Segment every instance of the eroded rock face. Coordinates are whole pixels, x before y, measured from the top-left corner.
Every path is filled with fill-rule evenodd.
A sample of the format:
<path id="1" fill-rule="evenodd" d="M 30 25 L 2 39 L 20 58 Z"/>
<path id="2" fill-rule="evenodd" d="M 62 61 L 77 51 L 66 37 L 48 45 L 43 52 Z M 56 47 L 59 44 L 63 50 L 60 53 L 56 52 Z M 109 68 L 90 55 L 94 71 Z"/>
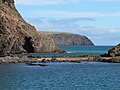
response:
<path id="1" fill-rule="evenodd" d="M 40 52 L 55 52 L 59 51 L 62 52 L 62 50 L 56 47 L 56 46 L 53 39 L 49 38 L 46 36 L 41 35 L 36 31 L 35 27 L 30 25 L 31 24 L 26 23 L 24 19 L 21 16 L 16 9 L 14 5 L 14 1 L 12 0 L 0 0 L 0 55 L 6 55 L 8 53 L 23 53 L 27 52 L 30 53 L 37 52 L 35 53 Z M 3 2 L 4 1 L 6 2 Z"/>
<path id="2" fill-rule="evenodd" d="M 109 50 L 108 53 L 110 56 L 120 56 L 120 44 L 118 44 L 118 45 Z"/>

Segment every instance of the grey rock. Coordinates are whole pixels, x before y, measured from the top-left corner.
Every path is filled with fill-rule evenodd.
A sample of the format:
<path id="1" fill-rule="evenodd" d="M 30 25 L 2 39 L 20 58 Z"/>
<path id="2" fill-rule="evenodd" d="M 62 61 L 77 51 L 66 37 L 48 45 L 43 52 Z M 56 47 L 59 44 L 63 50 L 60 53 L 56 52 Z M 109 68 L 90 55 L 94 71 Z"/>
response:
<path id="1" fill-rule="evenodd" d="M 67 33 L 53 32 L 39 32 L 45 34 L 49 37 L 54 39 L 52 40 L 55 40 L 55 43 L 58 45 L 84 45 L 82 46 L 87 45 L 94 45 L 92 41 L 85 36 L 80 35 L 76 34 Z"/>

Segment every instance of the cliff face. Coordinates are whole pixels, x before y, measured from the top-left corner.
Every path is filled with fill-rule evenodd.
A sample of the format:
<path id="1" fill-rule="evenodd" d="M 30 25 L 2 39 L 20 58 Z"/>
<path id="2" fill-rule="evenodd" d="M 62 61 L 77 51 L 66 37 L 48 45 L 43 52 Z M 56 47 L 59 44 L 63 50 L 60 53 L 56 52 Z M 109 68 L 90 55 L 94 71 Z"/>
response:
<path id="1" fill-rule="evenodd" d="M 92 41 L 85 36 L 82 36 L 77 34 L 65 33 L 57 33 L 47 32 L 43 32 L 41 33 L 46 33 L 48 37 L 53 38 L 55 41 L 57 45 L 94 45 Z"/>
<path id="2" fill-rule="evenodd" d="M 9 53 L 22 53 L 26 52 L 30 53 L 37 52 L 35 53 L 40 52 L 55 52 L 60 51 L 61 53 L 61 50 L 57 48 L 54 42 L 54 40 L 46 36 L 44 36 L 38 33 L 34 27 L 35 26 L 32 26 L 24 21 L 24 20 L 21 16 L 16 9 L 14 5 L 14 1 L 12 0 L 0 0 L 0 55 L 3 55 Z"/>
<path id="3" fill-rule="evenodd" d="M 118 45 L 109 50 L 108 53 L 110 56 L 120 56 L 120 44 L 118 44 Z"/>

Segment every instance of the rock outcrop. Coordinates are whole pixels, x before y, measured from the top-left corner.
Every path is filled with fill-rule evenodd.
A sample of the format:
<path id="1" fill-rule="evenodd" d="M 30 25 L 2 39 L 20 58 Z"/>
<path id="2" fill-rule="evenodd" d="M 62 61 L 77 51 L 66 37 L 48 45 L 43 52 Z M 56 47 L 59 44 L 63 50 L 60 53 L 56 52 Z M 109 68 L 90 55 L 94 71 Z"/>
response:
<path id="1" fill-rule="evenodd" d="M 64 51 L 56 47 L 56 45 L 53 39 L 42 35 L 37 32 L 34 26 L 32 26 L 29 24 L 24 20 L 16 9 L 14 4 L 14 0 L 0 0 L 0 54 L 1 56 L 12 53 L 28 53 L 49 52 L 60 52 Z"/>
<path id="2" fill-rule="evenodd" d="M 108 55 L 113 56 L 120 56 L 120 44 L 118 44 L 118 45 L 114 47 L 108 51 Z"/>
<path id="3" fill-rule="evenodd" d="M 4 3 L 5 4 L 11 8 L 11 9 L 15 9 L 14 2 L 14 0 L 0 0 L 0 4 Z"/>
<path id="4" fill-rule="evenodd" d="M 57 45 L 94 45 L 92 41 L 85 36 L 80 35 L 76 34 L 67 33 L 53 32 L 39 32 L 45 34 L 49 37 L 54 39 Z"/>

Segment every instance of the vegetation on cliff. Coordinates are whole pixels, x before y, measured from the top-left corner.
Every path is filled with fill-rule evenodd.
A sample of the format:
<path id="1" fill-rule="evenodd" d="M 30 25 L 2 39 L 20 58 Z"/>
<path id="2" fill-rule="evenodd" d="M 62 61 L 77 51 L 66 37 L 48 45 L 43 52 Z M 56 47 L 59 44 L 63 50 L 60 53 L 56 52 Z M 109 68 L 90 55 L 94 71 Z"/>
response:
<path id="1" fill-rule="evenodd" d="M 68 33 L 54 32 L 39 32 L 42 33 L 48 36 L 49 37 L 54 39 L 56 44 L 59 45 L 84 45 L 82 46 L 87 45 L 94 45 L 92 41 L 85 36 L 84 36 L 77 34 Z"/>

